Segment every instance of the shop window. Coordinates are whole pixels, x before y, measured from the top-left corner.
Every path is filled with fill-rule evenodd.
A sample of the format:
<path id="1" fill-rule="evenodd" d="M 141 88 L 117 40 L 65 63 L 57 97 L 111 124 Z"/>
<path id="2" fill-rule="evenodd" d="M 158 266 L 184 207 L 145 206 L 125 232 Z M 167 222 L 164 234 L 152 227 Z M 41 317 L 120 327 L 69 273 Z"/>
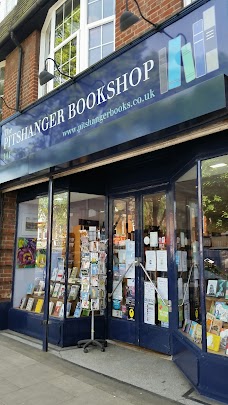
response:
<path id="1" fill-rule="evenodd" d="M 53 204 L 53 216 L 52 239 L 51 269 L 50 284 L 50 292 L 49 311 L 49 315 L 55 316 L 60 318 L 64 318 L 64 301 L 66 286 L 66 281 L 65 277 L 66 273 L 66 249 L 67 235 L 68 213 L 68 204 L 69 192 L 62 192 L 54 195 Z M 44 239 L 46 235 L 44 232 Z"/>
<path id="2" fill-rule="evenodd" d="M 5 67 L 5 62 L 0 62 L 0 122 L 2 119 L 2 105 L 3 101 L 1 97 L 2 96 L 4 95 L 4 83 Z"/>
<path id="3" fill-rule="evenodd" d="M 206 315 L 207 345 L 208 351 L 224 355 L 228 355 L 228 155 L 208 160 L 202 161 L 202 191 L 203 213 L 203 245 L 204 271 L 206 298 Z"/>
<path id="4" fill-rule="evenodd" d="M 74 0 L 69 0 L 63 1 L 59 1 L 50 9 L 41 34 L 40 70 L 43 70 L 45 59 L 49 57 L 54 59 L 58 64 L 60 71 L 70 76 L 74 76 L 92 64 L 98 61 L 114 51 L 114 30 L 115 4 L 114 0 L 90 0 L 86 1 Z M 54 65 L 53 61 L 49 60 L 47 62 L 48 71 L 54 73 L 55 78 L 49 82 L 39 90 L 42 95 L 68 80 L 65 76 L 60 74 Z"/>
<path id="5" fill-rule="evenodd" d="M 49 315 L 57 318 L 89 316 L 92 308 L 96 315 L 103 315 L 106 307 L 106 272 L 107 240 L 105 234 L 104 220 L 105 216 L 105 198 L 101 196 L 85 194 L 63 192 L 54 194 L 51 263 L 49 310 Z M 48 206 L 48 198 L 44 197 L 19 204 L 16 256 L 16 264 L 14 284 L 14 295 L 13 304 L 15 308 L 36 313 L 43 313 L 43 309 L 45 294 L 46 266 L 47 236 Z M 68 213 L 68 200 L 70 194 L 70 212 Z M 69 235 L 68 232 L 68 216 L 69 214 Z"/>
<path id="6" fill-rule="evenodd" d="M 166 220 L 166 197 L 165 193 L 161 192 L 150 195 L 144 196 L 143 201 L 143 235 L 145 268 L 154 284 L 157 288 L 158 294 L 153 287 L 146 274 L 144 274 L 144 323 L 156 325 L 167 328 L 169 327 L 168 294 L 168 272 L 167 249 Z"/>
<path id="7" fill-rule="evenodd" d="M 7 16 L 16 5 L 17 4 L 17 0 L 0 0 L 0 22 Z"/>
<path id="8" fill-rule="evenodd" d="M 200 305 L 199 268 L 199 248 L 198 225 L 197 171 L 195 166 L 189 171 L 176 181 L 175 188 L 176 210 L 176 262 L 177 276 L 178 296 L 179 318 L 179 327 L 186 335 L 190 339 L 197 345 L 202 346 L 202 323 Z"/>
<path id="9" fill-rule="evenodd" d="M 20 203 L 19 206 L 17 234 L 16 255 L 15 266 L 14 289 L 13 306 L 22 310 L 33 311 L 33 312 L 42 313 L 43 309 L 45 289 L 46 267 L 46 257 L 47 239 L 44 237 L 47 229 L 47 221 L 48 215 L 47 211 L 48 201 L 47 196 L 29 201 Z"/>
<path id="10" fill-rule="evenodd" d="M 107 242 L 105 234 L 104 220 L 105 216 L 105 198 L 102 196 L 71 192 L 70 196 L 69 237 L 68 256 L 66 256 L 65 234 L 66 224 L 63 220 L 62 225 L 57 221 L 58 224 L 56 237 L 59 243 L 61 232 L 63 237 L 61 240 L 61 250 L 56 247 L 56 253 L 55 262 L 52 262 L 51 290 L 50 305 L 50 316 L 64 316 L 64 302 L 65 292 L 67 288 L 66 313 L 66 317 L 73 317 L 77 318 L 90 315 L 92 308 L 95 312 L 95 315 L 103 315 L 106 305 L 106 258 Z M 62 215 L 59 219 L 65 216 L 67 199 L 65 200 Z"/>

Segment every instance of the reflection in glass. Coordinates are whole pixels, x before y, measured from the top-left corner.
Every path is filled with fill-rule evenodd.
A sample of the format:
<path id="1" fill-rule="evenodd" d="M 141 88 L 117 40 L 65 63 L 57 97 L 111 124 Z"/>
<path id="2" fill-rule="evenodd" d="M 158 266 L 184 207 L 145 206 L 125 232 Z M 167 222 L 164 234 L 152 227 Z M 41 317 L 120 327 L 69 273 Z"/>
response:
<path id="1" fill-rule="evenodd" d="M 202 191 L 203 213 L 203 245 L 204 269 L 206 300 L 206 315 L 207 345 L 208 351 L 224 355 L 227 350 L 228 334 L 228 154 L 202 162 Z"/>
<path id="2" fill-rule="evenodd" d="M 196 166 L 195 166 L 179 179 L 175 185 L 176 209 L 176 265 L 178 280 L 179 323 L 179 327 L 188 334 L 186 335 L 197 344 L 201 346 L 202 340 L 202 323 L 200 307 L 199 274 L 199 253 L 198 230 L 198 214 L 197 191 L 197 173 Z"/>

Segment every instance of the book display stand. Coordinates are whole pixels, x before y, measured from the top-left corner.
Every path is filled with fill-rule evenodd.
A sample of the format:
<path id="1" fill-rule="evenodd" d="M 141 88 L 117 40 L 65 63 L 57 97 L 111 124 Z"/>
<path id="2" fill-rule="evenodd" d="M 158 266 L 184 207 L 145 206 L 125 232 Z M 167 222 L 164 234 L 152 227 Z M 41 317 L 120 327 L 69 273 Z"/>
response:
<path id="1" fill-rule="evenodd" d="M 90 339 L 81 340 L 76 344 L 79 348 L 83 347 L 84 353 L 88 353 L 88 346 L 96 346 L 100 348 L 103 353 L 107 344 L 106 340 L 100 339 L 95 339 L 95 333 L 94 329 L 95 321 L 95 315 L 103 315 L 106 307 L 106 288 L 105 290 L 107 274 L 106 273 L 106 248 L 107 240 L 100 236 L 100 232 L 95 226 L 89 226 L 89 230 L 80 230 L 80 253 L 81 251 L 80 264 L 81 287 L 80 296 L 80 305 L 82 310 L 91 313 L 91 335 Z"/>

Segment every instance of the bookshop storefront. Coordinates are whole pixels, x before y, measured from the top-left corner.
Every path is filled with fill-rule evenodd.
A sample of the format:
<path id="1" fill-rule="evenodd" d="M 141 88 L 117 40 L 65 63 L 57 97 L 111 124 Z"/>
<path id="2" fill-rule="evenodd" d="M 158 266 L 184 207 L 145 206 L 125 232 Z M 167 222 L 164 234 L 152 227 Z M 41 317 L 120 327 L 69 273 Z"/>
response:
<path id="1" fill-rule="evenodd" d="M 162 28 L 160 32 L 147 34 L 120 52 L 116 52 L 105 60 L 40 100 L 27 110 L 2 123 L 0 176 L 2 193 L 7 194 L 11 190 L 17 191 L 17 217 L 15 241 L 12 300 L 8 315 L 8 328 L 41 339 L 46 350 L 48 342 L 61 346 L 76 345 L 79 340 L 90 338 L 91 313 L 95 313 L 95 337 L 114 339 L 172 355 L 174 360 L 199 392 L 227 403 L 228 391 L 225 376 L 228 370 L 228 152 L 227 132 L 228 126 L 227 93 L 228 45 L 222 40 L 227 33 L 228 4 L 225 0 L 218 2 L 211 0 Z"/>

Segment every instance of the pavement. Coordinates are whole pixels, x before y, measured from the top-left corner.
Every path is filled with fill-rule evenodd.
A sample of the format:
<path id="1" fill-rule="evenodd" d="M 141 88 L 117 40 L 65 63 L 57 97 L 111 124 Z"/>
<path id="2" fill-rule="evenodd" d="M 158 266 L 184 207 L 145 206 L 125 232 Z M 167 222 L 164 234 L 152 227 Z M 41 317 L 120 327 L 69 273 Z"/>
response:
<path id="1" fill-rule="evenodd" d="M 40 341 L 8 331 L 1 331 L 0 336 L 0 405 L 57 405 L 61 404 L 68 405 L 128 405 L 132 404 L 143 405 L 169 405 L 173 404 L 196 405 L 217 405 L 222 404 L 199 395 L 193 388 L 169 357 L 146 350 L 110 342 L 104 353 L 93 347 L 85 354 L 82 349 L 74 348 L 67 348 L 63 349 L 50 345 L 47 353 L 43 352 Z"/>

